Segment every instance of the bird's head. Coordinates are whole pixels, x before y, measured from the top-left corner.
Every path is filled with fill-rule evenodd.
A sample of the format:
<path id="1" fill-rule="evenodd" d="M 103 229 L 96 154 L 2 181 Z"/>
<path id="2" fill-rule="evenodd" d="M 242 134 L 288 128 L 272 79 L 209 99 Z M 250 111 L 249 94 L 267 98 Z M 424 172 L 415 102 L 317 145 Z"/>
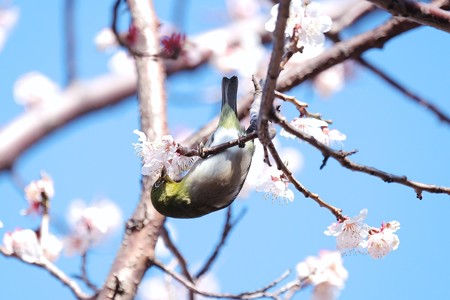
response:
<path id="1" fill-rule="evenodd" d="M 177 182 L 171 179 L 167 172 L 167 171 L 164 167 L 161 172 L 161 175 L 154 184 L 151 191 L 151 200 L 153 205 L 158 212 L 168 217 L 183 218 L 190 217 L 185 215 L 185 211 L 187 207 L 190 203 L 189 197 L 183 181 Z"/>

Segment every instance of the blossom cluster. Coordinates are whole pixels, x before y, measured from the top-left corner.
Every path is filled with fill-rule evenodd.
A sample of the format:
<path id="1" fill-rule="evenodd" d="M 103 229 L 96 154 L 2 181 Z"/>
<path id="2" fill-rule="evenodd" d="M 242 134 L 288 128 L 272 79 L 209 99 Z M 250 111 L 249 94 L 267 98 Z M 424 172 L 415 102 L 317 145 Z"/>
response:
<path id="1" fill-rule="evenodd" d="M 0 246 L 1 252 L 6 255 L 15 256 L 29 263 L 41 263 L 45 261 L 53 261 L 57 259 L 64 248 L 67 254 L 77 253 L 83 254 L 91 248 L 96 245 L 117 228 L 121 221 L 121 214 L 119 209 L 115 204 L 110 201 L 106 200 L 101 201 L 88 206 L 79 200 L 73 202 L 69 209 L 68 219 L 70 224 L 71 232 L 67 237 L 58 237 L 49 232 L 50 215 L 49 214 L 49 202 L 55 195 L 53 181 L 49 175 L 42 173 L 40 179 L 33 181 L 25 187 L 25 196 L 29 203 L 29 207 L 21 212 L 24 215 L 36 214 L 41 217 L 41 222 L 40 226 L 37 230 L 17 228 L 13 231 L 5 233 L 3 237 L 3 245 Z M 0 221 L 0 227 L 4 226 Z"/>
<path id="2" fill-rule="evenodd" d="M 400 227 L 400 223 L 397 221 L 393 221 L 381 224 L 381 227 L 377 228 L 371 227 L 364 222 L 368 212 L 368 209 L 362 209 L 358 215 L 352 218 L 348 217 L 344 220 L 330 225 L 324 234 L 336 237 L 337 249 L 344 253 L 355 251 L 360 252 L 366 252 L 372 257 L 378 259 L 387 255 L 388 253 L 397 249 L 399 245 L 399 238 L 395 233 Z"/>
<path id="3" fill-rule="evenodd" d="M 328 146 L 332 145 L 337 142 L 339 143 L 346 140 L 346 135 L 335 129 L 329 129 L 327 122 L 314 118 L 308 118 L 300 117 L 292 120 L 290 123 L 293 127 L 302 132 L 313 137 L 320 142 Z M 295 139 L 297 137 L 283 129 L 282 128 L 280 135 L 287 138 Z"/>
<path id="4" fill-rule="evenodd" d="M 313 292 L 312 299 L 336 299 L 343 288 L 348 276 L 348 271 L 344 268 L 340 251 L 321 251 L 317 257 L 310 256 L 305 259 L 305 261 L 299 263 L 296 268 L 298 277 L 302 285 L 309 285 L 313 286 Z"/>
<path id="5" fill-rule="evenodd" d="M 178 145 L 171 135 L 166 135 L 154 141 L 149 141 L 144 133 L 138 130 L 132 131 L 139 136 L 138 143 L 132 143 L 135 149 L 141 158 L 143 166 L 142 165 L 141 174 L 152 177 L 159 177 L 162 169 L 165 168 L 168 174 L 171 178 L 176 180 L 182 177 L 185 171 L 190 168 L 197 158 L 198 157 L 188 157 L 180 155 L 177 151 Z"/>
<path id="6" fill-rule="evenodd" d="M 332 21 L 330 17 L 321 13 L 320 5 L 317 3 L 312 3 L 311 1 L 299 0 L 294 0 L 290 2 L 289 16 L 286 25 L 285 32 L 285 36 L 296 40 L 297 44 L 296 45 L 299 49 L 302 47 L 306 48 L 319 49 L 323 48 L 325 41 L 324 33 L 329 31 L 331 29 Z M 279 4 L 277 4 L 272 7 L 271 14 L 272 18 L 267 22 L 265 27 L 267 31 L 272 32 L 275 30 L 275 26 L 278 14 Z"/>

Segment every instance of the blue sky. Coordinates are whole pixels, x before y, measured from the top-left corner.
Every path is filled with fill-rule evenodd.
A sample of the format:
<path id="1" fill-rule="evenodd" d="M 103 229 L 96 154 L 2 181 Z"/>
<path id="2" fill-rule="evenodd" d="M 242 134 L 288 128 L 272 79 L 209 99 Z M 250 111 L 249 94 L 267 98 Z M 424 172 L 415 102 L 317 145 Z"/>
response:
<path id="1" fill-rule="evenodd" d="M 404 186 L 385 183 L 376 178 L 344 169 L 331 159 L 324 170 L 318 170 L 322 160 L 321 154 L 305 143 L 287 142 L 289 146 L 298 148 L 303 158 L 303 168 L 295 175 L 307 187 L 352 217 L 363 208 L 369 208 L 367 223 L 376 227 L 383 221 L 398 220 L 401 224 L 399 249 L 380 261 L 363 255 L 344 256 L 344 264 L 350 274 L 340 299 L 448 299 L 450 295 L 447 285 L 450 279 L 445 220 L 450 209 L 449 196 L 424 193 L 423 201 L 416 200 L 414 191 Z M 356 67 L 354 78 L 349 81 L 344 90 L 325 100 L 315 94 L 308 84 L 297 88 L 289 93 L 309 103 L 311 110 L 334 120 L 334 126 L 347 135 L 344 150 L 358 149 L 359 153 L 351 157 L 355 161 L 422 182 L 450 186 L 448 156 L 450 127 L 388 86 L 376 76 L 360 67 Z M 138 127 L 137 100 L 133 97 L 115 106 L 82 118 L 46 138 L 32 148 L 18 161 L 17 171 L 25 181 L 35 180 L 43 169 L 54 178 L 56 193 L 52 206 L 53 231 L 60 235 L 65 234 L 64 218 L 71 200 L 81 198 L 88 202 L 106 196 L 119 204 L 126 219 L 134 209 L 139 195 L 140 166 L 131 144 L 137 140 L 132 131 Z M 233 232 L 212 272 L 219 281 L 222 292 L 237 293 L 258 288 L 270 282 L 308 256 L 315 255 L 322 249 L 335 249 L 335 240 L 322 234 L 334 216 L 297 192 L 293 203 L 280 205 L 264 199 L 262 194 L 252 193 L 250 197 L 234 202 L 233 209 L 235 216 L 243 209 L 248 209 L 246 215 Z M 26 72 L 37 70 L 59 83 L 64 83 L 63 1 L 52 1 L 43 4 L 33 1 L 13 1 L 20 9 L 20 18 L 0 56 L 0 124 L 5 125 L 23 112 L 23 108 L 13 101 L 12 88 L 16 79 Z M 411 89 L 450 113 L 447 88 L 450 76 L 450 40 L 447 33 L 428 28 L 420 28 L 394 39 L 382 49 L 371 50 L 363 56 Z M 184 72 L 168 79 L 169 113 L 171 130 L 186 126 L 196 128 L 209 121 L 218 111 L 218 104 L 204 104 L 205 88 L 219 87 L 222 74 L 210 67 L 202 67 L 194 72 Z M 96 51 L 93 39 L 96 33 L 110 23 L 112 1 L 107 1 L 77 2 L 77 62 L 80 78 L 86 80 L 107 72 L 108 55 Z M 0 257 L 0 298 L 9 299 L 72 299 L 70 291 L 42 270 L 11 259 Z M 202 262 L 217 242 L 226 212 L 218 212 L 195 220 L 169 220 L 177 235 L 177 243 L 193 268 Z M 39 223 L 37 218 L 20 216 L 19 211 L 26 207 L 26 201 L 4 173 L 0 178 L 0 219 L 4 224 L 3 232 L 17 228 L 34 228 Z M 188 35 L 225 24 L 227 20 L 222 1 L 191 0 L 186 15 L 186 28 Z M 90 253 L 88 270 L 96 284 L 101 285 L 118 248 L 121 233 Z M 62 256 L 56 264 L 69 274 L 79 273 L 79 258 Z M 162 19 L 170 19 L 174 3 L 170 1 L 159 4 L 158 10 Z M 374 25 L 386 16 L 380 14 L 365 26 Z M 158 270 L 150 270 L 146 277 L 161 276 Z M 310 294 L 306 290 L 295 299 L 308 299 Z M 293 117 L 290 107 L 283 106 L 287 115 Z"/>

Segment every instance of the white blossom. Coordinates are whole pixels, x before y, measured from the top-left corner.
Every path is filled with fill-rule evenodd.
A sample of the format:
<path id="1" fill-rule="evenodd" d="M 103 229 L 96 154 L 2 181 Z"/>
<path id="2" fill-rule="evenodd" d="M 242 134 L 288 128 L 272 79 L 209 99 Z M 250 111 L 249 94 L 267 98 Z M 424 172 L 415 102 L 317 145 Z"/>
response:
<path id="1" fill-rule="evenodd" d="M 41 260 L 43 256 L 43 252 L 35 232 L 29 229 L 17 229 L 13 232 L 9 232 L 4 235 L 3 240 L 3 251 L 8 255 L 15 255 L 24 261 L 30 263 L 35 263 Z"/>
<path id="2" fill-rule="evenodd" d="M 61 91 L 60 87 L 53 81 L 44 75 L 38 72 L 29 72 L 20 77 L 14 84 L 13 92 L 16 103 L 23 105 L 27 108 L 32 108 L 44 102 L 56 101 L 60 99 L 60 95 Z"/>
<path id="3" fill-rule="evenodd" d="M 239 36 L 239 40 L 232 45 L 225 48 L 219 48 L 214 52 L 213 61 L 212 59 L 213 65 L 223 73 L 236 72 L 242 77 L 250 77 L 258 71 L 260 64 L 266 53 L 265 49 L 261 44 L 260 37 L 253 32 L 242 32 Z"/>
<path id="4" fill-rule="evenodd" d="M 316 91 L 323 97 L 328 97 L 334 93 L 342 89 L 344 85 L 345 81 L 345 73 L 346 73 L 344 64 L 341 63 L 336 65 L 321 72 L 313 79 L 313 85 Z"/>
<path id="5" fill-rule="evenodd" d="M 295 118 L 289 123 L 298 130 L 308 135 L 313 136 L 317 140 L 322 143 L 329 146 L 337 142 L 341 142 L 346 139 L 346 135 L 335 129 L 330 130 L 327 122 L 318 119 L 312 118 L 308 118 L 298 117 L 300 118 Z M 295 139 L 297 137 L 283 129 L 281 129 L 280 135 L 287 138 Z"/>
<path id="6" fill-rule="evenodd" d="M 293 191 L 289 187 L 289 182 L 287 178 L 282 174 L 277 175 L 271 175 L 260 178 L 256 185 L 256 192 L 262 192 L 266 193 L 264 198 L 271 198 L 275 200 L 282 198 L 286 199 L 286 202 L 292 202 L 294 199 L 294 195 Z"/>
<path id="7" fill-rule="evenodd" d="M 306 46 L 319 47 L 323 47 L 325 42 L 325 37 L 324 33 L 328 32 L 331 28 L 332 24 L 332 21 L 330 17 L 326 15 L 322 15 L 320 12 L 320 8 L 319 4 L 314 2 L 307 5 L 305 10 L 305 14 L 301 21 L 300 25 L 299 34 L 299 39 L 297 47 Z"/>
<path id="8" fill-rule="evenodd" d="M 33 213 L 37 213 L 37 214 L 41 212 L 41 205 L 44 200 L 48 200 L 54 197 L 54 188 L 53 181 L 50 176 L 49 176 L 43 172 L 41 174 L 41 179 L 37 180 L 38 181 L 33 181 L 25 187 L 25 196 L 29 203 L 29 207 L 21 212 L 21 214 L 26 215 Z"/>
<path id="9" fill-rule="evenodd" d="M 110 48 L 113 48 L 118 46 L 118 42 L 115 35 L 111 29 L 112 28 L 103 28 L 102 30 L 98 32 L 94 39 L 94 42 L 98 50 L 106 50 Z"/>
<path id="10" fill-rule="evenodd" d="M 76 200 L 71 203 L 67 217 L 69 223 L 72 231 L 65 239 L 65 248 L 68 255 L 75 253 L 83 254 L 89 248 L 98 244 L 118 229 L 122 222 L 122 217 L 120 209 L 111 201 L 105 199 L 88 206 L 81 200 Z"/>
<path id="11" fill-rule="evenodd" d="M 314 287 L 312 299 L 336 299 L 339 294 L 340 290 L 342 290 L 348 277 L 348 271 L 344 268 L 341 255 L 339 251 L 321 251 L 317 257 L 310 256 L 305 259 L 305 261 L 299 263 L 296 268 L 297 270 L 297 275 L 301 281 Z"/>
<path id="12" fill-rule="evenodd" d="M 177 145 L 172 136 L 166 135 L 161 138 L 154 141 L 148 141 L 146 135 L 142 132 L 138 130 L 132 131 L 139 136 L 138 143 L 132 143 L 135 149 L 141 158 L 143 166 L 142 165 L 141 173 L 147 176 L 156 177 L 160 176 L 162 168 L 165 168 L 169 176 L 175 180 L 180 179 L 184 174 L 193 164 L 199 157 L 189 157 L 181 156 L 177 151 Z"/>
<path id="13" fill-rule="evenodd" d="M 55 261 L 59 256 L 63 248 L 63 242 L 58 238 L 52 234 L 47 234 L 45 240 L 41 240 L 41 246 L 43 250 L 43 254 L 47 259 L 51 261 Z"/>
<path id="14" fill-rule="evenodd" d="M 13 7 L 9 8 L 1 8 L 0 11 L 0 51 L 2 51 L 6 41 L 10 32 L 17 22 L 17 21 L 19 17 L 19 9 L 16 7 Z"/>
<path id="15" fill-rule="evenodd" d="M 130 76 L 128 75 L 136 76 L 136 69 L 134 60 L 132 56 L 131 56 L 126 52 L 122 50 L 120 50 L 115 53 L 110 59 L 107 64 L 110 71 L 116 74 Z"/>
<path id="16" fill-rule="evenodd" d="M 367 242 L 367 250 L 370 256 L 377 259 L 381 258 L 387 255 L 388 253 L 397 249 L 399 245 L 399 238 L 395 233 L 400 227 L 400 223 L 397 221 L 392 221 L 382 225 L 380 230 L 371 230 Z"/>
<path id="17" fill-rule="evenodd" d="M 368 235 L 369 226 L 364 223 L 368 210 L 363 208 L 358 215 L 352 218 L 349 217 L 343 221 L 331 224 L 325 232 L 324 230 L 324 234 L 330 236 L 335 236 L 336 238 L 337 249 L 344 252 L 356 249 L 363 248 L 364 242 Z"/>
<path id="18" fill-rule="evenodd" d="M 329 16 L 321 14 L 319 4 L 301 0 L 294 0 L 290 2 L 289 15 L 286 23 L 285 34 L 288 38 L 298 37 L 297 46 L 298 48 L 303 47 L 307 48 L 311 47 L 316 48 L 321 48 L 324 46 L 325 38 L 324 33 L 329 31 L 331 29 L 332 21 Z M 277 4 L 272 7 L 271 14 L 272 18 L 266 23 L 265 27 L 267 31 L 272 32 L 275 30 L 276 21 L 278 14 L 278 8 L 279 4 Z"/>

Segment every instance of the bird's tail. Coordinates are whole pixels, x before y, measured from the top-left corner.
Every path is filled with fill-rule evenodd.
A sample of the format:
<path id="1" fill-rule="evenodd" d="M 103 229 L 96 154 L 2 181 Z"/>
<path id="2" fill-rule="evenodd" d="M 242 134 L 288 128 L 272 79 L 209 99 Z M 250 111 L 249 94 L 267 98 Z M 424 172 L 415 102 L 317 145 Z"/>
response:
<path id="1" fill-rule="evenodd" d="M 222 107 L 227 103 L 232 109 L 235 113 L 237 116 L 237 98 L 238 84 L 238 80 L 237 76 L 230 77 L 232 78 L 223 77 L 222 82 Z"/>

